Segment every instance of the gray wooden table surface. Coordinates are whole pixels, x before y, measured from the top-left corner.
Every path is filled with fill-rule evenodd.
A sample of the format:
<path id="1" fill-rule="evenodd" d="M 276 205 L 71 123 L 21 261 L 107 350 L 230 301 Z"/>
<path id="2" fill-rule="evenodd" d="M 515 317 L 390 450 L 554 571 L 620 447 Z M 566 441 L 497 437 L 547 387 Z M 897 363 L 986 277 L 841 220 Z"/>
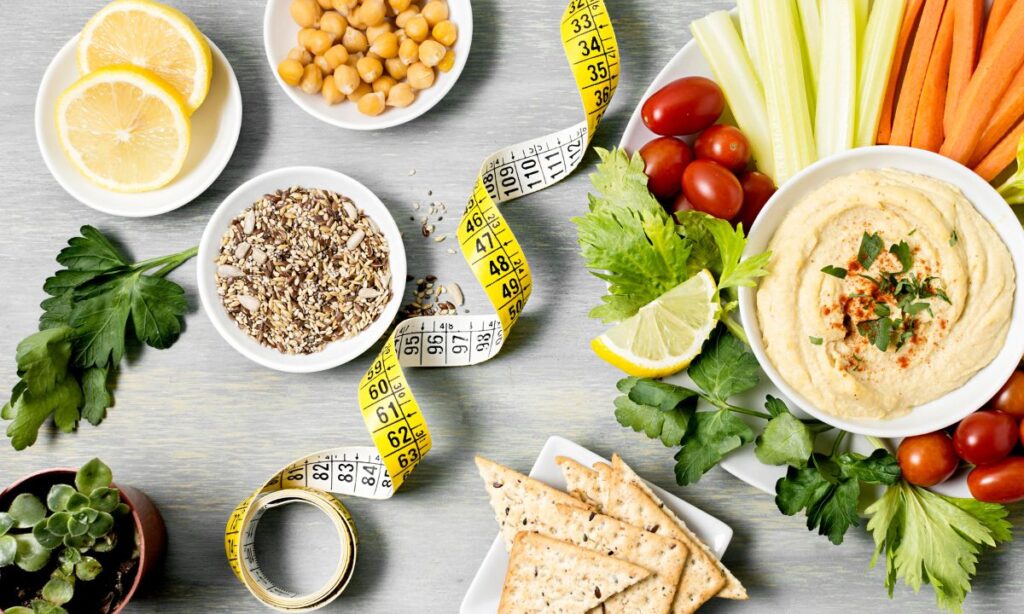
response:
<path id="1" fill-rule="evenodd" d="M 644 475 L 733 526 L 736 535 L 724 559 L 751 591 L 748 603 L 713 602 L 706 611 L 847 612 L 926 612 L 935 609 L 929 588 L 918 595 L 901 588 L 892 602 L 885 596 L 881 569 L 869 570 L 871 539 L 864 530 L 852 530 L 841 548 L 806 530 L 802 518 L 781 516 L 770 498 L 718 469 L 685 490 L 673 485 L 671 452 L 616 424 L 611 405 L 619 373 L 592 355 L 587 343 L 602 327 L 586 317 L 603 284 L 583 271 L 569 218 L 584 211 L 592 153 L 579 173 L 554 187 L 504 208 L 532 264 L 536 288 L 525 314 L 500 357 L 474 368 L 413 371 L 410 380 L 431 424 L 435 447 L 404 490 L 390 502 L 349 501 L 362 538 L 357 574 L 346 594 L 326 612 L 454 612 L 497 530 L 471 458 L 477 452 L 525 471 L 547 438 L 557 433 L 603 454 L 619 451 Z M 487 308 L 462 259 L 419 234 L 418 222 L 410 221 L 413 201 L 442 200 L 453 210 L 438 229 L 451 234 L 481 160 L 494 148 L 568 126 L 580 119 L 580 107 L 559 43 L 557 26 L 565 0 L 474 0 L 475 42 L 461 82 L 438 107 L 415 122 L 383 132 L 357 133 L 325 126 L 296 107 L 274 83 L 261 40 L 263 1 L 175 0 L 224 52 L 238 75 L 244 101 L 243 132 L 233 158 L 220 179 L 191 205 L 145 221 L 109 217 L 77 203 L 49 176 L 34 140 L 33 115 L 37 85 L 50 58 L 102 4 L 101 0 L 43 3 L 32 0 L 3 0 L 0 10 L 0 180 L 4 194 L 0 234 L 0 386 L 13 385 L 15 345 L 36 326 L 43 279 L 55 269 L 53 258 L 69 236 L 86 222 L 110 233 L 142 259 L 194 246 L 213 208 L 237 185 L 261 172 L 292 164 L 316 164 L 340 169 L 377 191 L 405 231 L 411 275 L 461 281 L 471 310 Z M 190 306 L 185 334 L 171 350 L 145 350 L 123 369 L 116 390 L 117 404 L 101 427 L 84 426 L 73 436 L 46 431 L 32 449 L 18 453 L 0 444 L 0 485 L 44 467 L 76 465 L 98 454 L 113 467 L 116 479 L 148 492 L 166 518 L 171 540 L 164 572 L 130 608 L 131 612 L 237 612 L 262 610 L 230 573 L 222 549 L 222 526 L 233 506 L 284 464 L 319 449 L 369 443 L 356 407 L 355 387 L 372 354 L 332 371 L 313 375 L 286 375 L 262 369 L 234 352 L 217 334 L 199 308 L 192 263 L 172 275 L 187 289 Z M 713 9 L 730 7 L 728 0 L 609 0 L 625 67 L 618 93 L 595 144 L 613 146 L 648 83 L 689 37 L 687 23 Z M 331 561 L 332 536 L 314 511 L 288 508 L 261 524 L 261 563 L 291 586 L 314 588 Z M 1024 549 L 1014 545 L 984 556 L 966 609 L 977 612 L 1016 610 L 1024 582 Z"/>

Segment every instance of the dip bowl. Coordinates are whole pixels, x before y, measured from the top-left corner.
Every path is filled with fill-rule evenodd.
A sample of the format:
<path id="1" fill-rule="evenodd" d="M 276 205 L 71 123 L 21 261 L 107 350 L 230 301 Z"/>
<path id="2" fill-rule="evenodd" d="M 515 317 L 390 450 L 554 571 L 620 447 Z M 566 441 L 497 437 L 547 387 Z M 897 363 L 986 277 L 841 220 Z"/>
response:
<path id="1" fill-rule="evenodd" d="M 961 420 L 987 403 L 1007 380 L 1024 355 L 1024 230 L 1011 208 L 993 187 L 966 167 L 929 151 L 902 147 L 878 146 L 855 149 L 821 160 L 800 172 L 778 190 L 766 205 L 750 229 L 745 257 L 765 251 L 778 228 L 790 210 L 812 192 L 829 180 L 861 170 L 892 168 L 934 178 L 958 187 L 980 214 L 989 221 L 1010 252 L 1016 277 L 1010 327 L 1004 344 L 995 358 L 959 388 L 929 402 L 915 407 L 907 414 L 891 419 L 842 418 L 816 406 L 792 388 L 783 378 L 767 356 L 756 310 L 757 288 L 739 288 L 739 308 L 742 324 L 756 358 L 769 379 L 798 407 L 815 418 L 840 429 L 862 435 L 897 438 L 923 434 L 947 427 Z"/>

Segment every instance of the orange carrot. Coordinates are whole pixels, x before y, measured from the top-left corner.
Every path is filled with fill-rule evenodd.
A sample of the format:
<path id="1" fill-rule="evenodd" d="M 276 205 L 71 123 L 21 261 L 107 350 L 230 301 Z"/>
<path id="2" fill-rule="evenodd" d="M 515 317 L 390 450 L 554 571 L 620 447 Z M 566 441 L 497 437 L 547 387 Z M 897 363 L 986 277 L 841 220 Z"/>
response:
<path id="1" fill-rule="evenodd" d="M 953 127 L 940 150 L 941 154 L 964 164 L 969 162 L 987 124 L 1005 93 L 1024 61 L 1024 2 L 1014 2 L 1004 20 L 988 53 L 983 55 L 959 103 Z"/>
<path id="2" fill-rule="evenodd" d="M 883 102 L 880 121 L 876 140 L 878 144 L 887 144 L 891 137 L 892 123 L 897 91 L 902 79 L 907 50 L 910 44 L 924 0 L 910 0 L 906 9 L 894 54 L 893 62 Z"/>
<path id="3" fill-rule="evenodd" d="M 1006 96 L 1001 100 L 992 117 L 988 123 L 974 151 L 971 161 L 972 166 L 981 161 L 1024 114 L 1024 66 L 1022 66 L 1007 89 Z"/>
<path id="4" fill-rule="evenodd" d="M 927 0 L 915 35 L 905 73 L 898 97 L 889 144 L 907 146 L 911 144 L 916 115 L 929 63 L 947 0 Z"/>
<path id="5" fill-rule="evenodd" d="M 1015 159 L 1019 142 L 1024 135 L 1024 121 L 1022 121 L 999 142 L 973 169 L 978 175 L 988 181 L 992 181 L 1010 165 Z"/>
<path id="6" fill-rule="evenodd" d="M 913 125 L 911 147 L 937 152 L 942 145 L 944 134 L 943 122 L 947 92 L 947 84 L 950 73 L 954 36 L 954 8 L 956 1 L 948 2 L 942 17 L 941 23 L 929 61 Z"/>
<path id="7" fill-rule="evenodd" d="M 944 112 L 944 131 L 948 133 L 952 126 L 959 97 L 969 81 L 977 62 L 982 30 L 981 25 L 984 14 L 984 0 L 953 0 L 954 22 L 953 44 Z"/>
<path id="8" fill-rule="evenodd" d="M 1015 0 L 994 0 L 988 16 L 988 21 L 986 26 L 982 44 L 982 54 L 990 48 L 995 39 L 995 35 L 999 28 L 1002 24 L 1008 12 L 1015 2 Z"/>

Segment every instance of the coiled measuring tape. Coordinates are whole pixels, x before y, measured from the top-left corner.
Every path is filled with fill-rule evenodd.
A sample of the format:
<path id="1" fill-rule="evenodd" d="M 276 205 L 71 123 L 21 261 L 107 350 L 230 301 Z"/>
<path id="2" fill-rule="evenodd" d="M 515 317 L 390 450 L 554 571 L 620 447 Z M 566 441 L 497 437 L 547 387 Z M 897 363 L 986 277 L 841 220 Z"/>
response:
<path id="1" fill-rule="evenodd" d="M 462 253 L 495 309 L 494 315 L 415 317 L 399 323 L 361 381 L 358 390 L 359 406 L 375 447 L 346 447 L 324 451 L 299 460 L 281 471 L 235 509 L 226 527 L 225 544 L 228 560 L 236 575 L 255 597 L 270 607 L 287 612 L 309 611 L 324 606 L 343 592 L 354 571 L 358 541 L 352 517 L 336 495 L 383 499 L 390 498 L 431 448 L 431 438 L 424 416 L 408 384 L 402 367 L 452 367 L 479 364 L 497 355 L 530 296 L 533 280 L 522 248 L 496 205 L 542 190 L 564 178 L 577 168 L 616 89 L 620 71 L 617 41 L 603 0 L 571 0 L 561 20 L 561 39 L 584 106 L 585 119 L 570 128 L 500 150 L 484 161 L 457 233 Z M 295 594 L 275 585 L 260 569 L 254 550 L 255 529 L 261 515 L 271 507 L 300 502 L 316 506 L 332 519 L 341 537 L 342 551 L 337 569 L 324 587 L 310 594 Z"/>

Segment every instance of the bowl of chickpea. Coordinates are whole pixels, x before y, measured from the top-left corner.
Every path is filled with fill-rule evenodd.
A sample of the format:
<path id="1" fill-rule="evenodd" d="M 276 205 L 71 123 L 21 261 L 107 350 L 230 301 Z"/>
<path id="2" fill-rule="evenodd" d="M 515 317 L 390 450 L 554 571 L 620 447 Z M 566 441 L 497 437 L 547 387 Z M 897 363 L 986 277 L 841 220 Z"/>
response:
<path id="1" fill-rule="evenodd" d="M 472 11 L 470 0 L 268 0 L 264 17 L 264 41 L 267 57 L 278 82 L 290 98 L 303 110 L 324 122 L 348 129 L 373 130 L 391 127 L 413 120 L 437 104 L 456 83 L 466 63 L 472 40 Z"/>

